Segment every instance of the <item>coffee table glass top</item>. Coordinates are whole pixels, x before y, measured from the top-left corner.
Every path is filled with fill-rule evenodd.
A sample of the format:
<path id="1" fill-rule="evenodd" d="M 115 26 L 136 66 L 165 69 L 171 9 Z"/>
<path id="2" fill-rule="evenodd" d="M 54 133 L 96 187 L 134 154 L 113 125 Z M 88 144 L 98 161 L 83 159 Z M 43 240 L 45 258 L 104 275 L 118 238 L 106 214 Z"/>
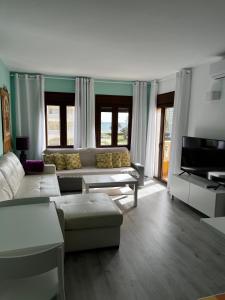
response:
<path id="1" fill-rule="evenodd" d="M 108 183 L 127 183 L 125 184 L 133 183 L 137 183 L 137 179 L 132 176 L 128 174 L 114 174 L 110 175 L 104 174 L 106 175 L 84 175 L 83 177 L 83 181 L 86 183 L 84 184 L 89 184 Z"/>

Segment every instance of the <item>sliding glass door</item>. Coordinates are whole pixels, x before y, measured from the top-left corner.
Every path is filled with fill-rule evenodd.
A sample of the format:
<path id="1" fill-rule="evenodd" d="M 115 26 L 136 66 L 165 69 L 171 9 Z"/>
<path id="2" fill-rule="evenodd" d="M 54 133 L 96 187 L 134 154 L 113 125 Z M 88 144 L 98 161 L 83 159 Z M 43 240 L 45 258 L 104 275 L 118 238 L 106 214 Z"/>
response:
<path id="1" fill-rule="evenodd" d="M 159 143 L 158 156 L 159 154 L 158 165 L 158 176 L 157 176 L 161 181 L 166 182 L 167 182 L 168 178 L 169 166 L 171 146 L 172 125 L 173 119 L 173 112 L 174 92 L 170 93 L 158 95 L 157 103 L 158 109 L 158 115 L 160 120 L 159 125 L 158 132 L 159 138 L 158 136 Z"/>
<path id="2" fill-rule="evenodd" d="M 170 108 L 165 108 L 163 113 L 164 117 L 163 123 L 162 134 L 162 139 L 161 143 L 162 147 L 161 154 L 161 169 L 160 171 L 161 175 L 161 179 L 166 182 L 167 182 L 168 178 L 169 164 L 170 157 L 171 143 L 172 125 L 173 115 L 173 109 L 172 107 Z"/>

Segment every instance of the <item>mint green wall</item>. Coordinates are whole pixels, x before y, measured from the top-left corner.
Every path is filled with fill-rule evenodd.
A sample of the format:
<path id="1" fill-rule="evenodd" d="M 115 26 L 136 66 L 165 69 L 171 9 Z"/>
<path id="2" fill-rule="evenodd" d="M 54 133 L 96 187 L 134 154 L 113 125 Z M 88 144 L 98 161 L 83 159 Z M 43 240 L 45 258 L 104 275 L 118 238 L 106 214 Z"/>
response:
<path id="1" fill-rule="evenodd" d="M 133 88 L 132 81 L 120 81 L 106 80 L 96 79 L 94 82 L 94 86 L 95 94 L 116 95 L 132 96 L 133 94 Z M 75 81 L 72 77 L 68 77 L 68 79 L 62 78 L 58 76 L 55 76 L 55 78 L 48 78 L 48 76 L 45 80 L 45 91 L 52 92 L 66 92 L 71 93 L 75 92 Z M 14 90 L 14 81 L 12 78 L 11 82 L 12 90 Z M 148 84 L 148 95 L 149 97 L 150 85 L 150 84 Z"/>
<path id="2" fill-rule="evenodd" d="M 133 82 L 131 81 L 122 81 L 102 80 L 96 80 L 95 83 L 95 94 L 115 95 L 132 96 L 133 96 Z M 149 100 L 150 94 L 150 81 L 147 85 L 147 96 Z"/>
<path id="3" fill-rule="evenodd" d="M 133 82 L 131 81 L 121 81 L 105 80 L 97 79 L 95 80 L 94 81 L 94 86 L 95 94 L 110 95 L 132 96 L 133 94 Z M 45 81 L 45 91 L 58 92 L 75 92 L 75 79 L 73 80 L 72 78 L 68 78 L 68 80 L 64 79 L 60 79 L 60 77 L 56 78 L 46 78 Z M 151 85 L 148 81 L 147 88 L 147 111 L 148 113 L 149 106 L 149 102 Z"/>
<path id="4" fill-rule="evenodd" d="M 73 80 L 72 78 L 64 79 L 60 79 L 60 77 L 57 77 L 53 78 L 46 78 L 45 81 L 45 91 L 50 92 L 64 92 L 71 93 L 75 92 L 75 79 Z"/>
<path id="5" fill-rule="evenodd" d="M 112 95 L 133 96 L 133 86 L 132 81 L 124 81 L 96 79 L 94 82 L 94 86 L 95 94 Z M 63 79 L 59 76 L 53 76 L 50 78 L 46 77 L 45 82 L 45 91 L 52 92 L 66 92 L 71 93 L 75 92 L 75 81 L 72 77 L 68 77 L 68 79 L 63 78 Z M 11 92 L 12 114 L 12 126 L 13 144 L 15 144 L 16 131 L 15 116 L 16 118 L 15 107 L 15 94 L 14 81 L 14 77 L 11 77 Z M 150 93 L 150 83 L 148 83 L 148 100 Z M 148 111 L 148 106 L 147 109 Z"/>
<path id="6" fill-rule="evenodd" d="M 95 90 L 95 94 L 116 95 L 128 96 L 132 96 L 133 94 L 133 89 L 132 82 L 130 81 L 120 81 L 102 80 L 96 80 L 94 86 Z"/>
<path id="7" fill-rule="evenodd" d="M 101 80 L 95 80 L 94 84 L 95 94 L 117 95 L 133 96 L 131 95 L 133 94 L 132 87 L 132 82 L 130 81 L 123 81 Z M 68 78 L 68 80 L 64 79 L 60 79 L 60 77 L 56 77 L 54 78 L 46 78 L 45 81 L 45 91 L 58 92 L 75 92 L 75 82 L 72 78 Z"/>
<path id="8" fill-rule="evenodd" d="M 2 61 L 0 59 L 0 88 L 4 86 L 6 86 L 8 90 L 9 94 L 10 92 L 10 74 L 8 70 Z M 2 122 L 1 113 L 0 115 L 0 155 L 4 154 L 3 153 L 3 145 L 2 128 Z M 0 103 L 0 113 L 1 111 L 1 101 Z"/>

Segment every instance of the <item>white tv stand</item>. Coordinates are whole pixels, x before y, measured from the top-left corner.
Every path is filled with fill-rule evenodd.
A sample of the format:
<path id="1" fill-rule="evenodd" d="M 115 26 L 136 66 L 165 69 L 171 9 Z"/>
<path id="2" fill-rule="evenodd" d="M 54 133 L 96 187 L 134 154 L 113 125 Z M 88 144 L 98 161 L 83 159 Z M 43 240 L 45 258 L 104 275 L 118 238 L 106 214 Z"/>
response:
<path id="1" fill-rule="evenodd" d="M 184 174 L 180 175 L 173 175 L 171 180 L 170 193 L 172 197 L 175 197 L 196 209 L 201 212 L 210 217 L 216 217 L 225 216 L 225 188 L 221 187 L 216 190 L 207 188 L 208 185 L 212 185 L 213 182 L 203 178 L 193 175 Z"/>

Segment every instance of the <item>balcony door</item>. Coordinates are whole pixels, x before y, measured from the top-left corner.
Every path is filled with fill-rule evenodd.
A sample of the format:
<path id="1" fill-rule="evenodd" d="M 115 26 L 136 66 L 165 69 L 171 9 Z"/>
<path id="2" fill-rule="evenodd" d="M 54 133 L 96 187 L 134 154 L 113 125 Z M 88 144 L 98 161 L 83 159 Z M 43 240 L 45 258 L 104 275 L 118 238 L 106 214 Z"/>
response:
<path id="1" fill-rule="evenodd" d="M 170 160 L 171 144 L 172 128 L 174 105 L 174 92 L 163 94 L 157 96 L 157 102 L 158 116 L 160 120 L 159 125 L 158 131 L 159 139 L 158 137 L 159 142 L 159 146 L 158 153 L 159 157 L 158 162 L 158 175 L 157 177 L 162 181 L 166 183 L 167 183 L 168 179 L 169 166 Z"/>

